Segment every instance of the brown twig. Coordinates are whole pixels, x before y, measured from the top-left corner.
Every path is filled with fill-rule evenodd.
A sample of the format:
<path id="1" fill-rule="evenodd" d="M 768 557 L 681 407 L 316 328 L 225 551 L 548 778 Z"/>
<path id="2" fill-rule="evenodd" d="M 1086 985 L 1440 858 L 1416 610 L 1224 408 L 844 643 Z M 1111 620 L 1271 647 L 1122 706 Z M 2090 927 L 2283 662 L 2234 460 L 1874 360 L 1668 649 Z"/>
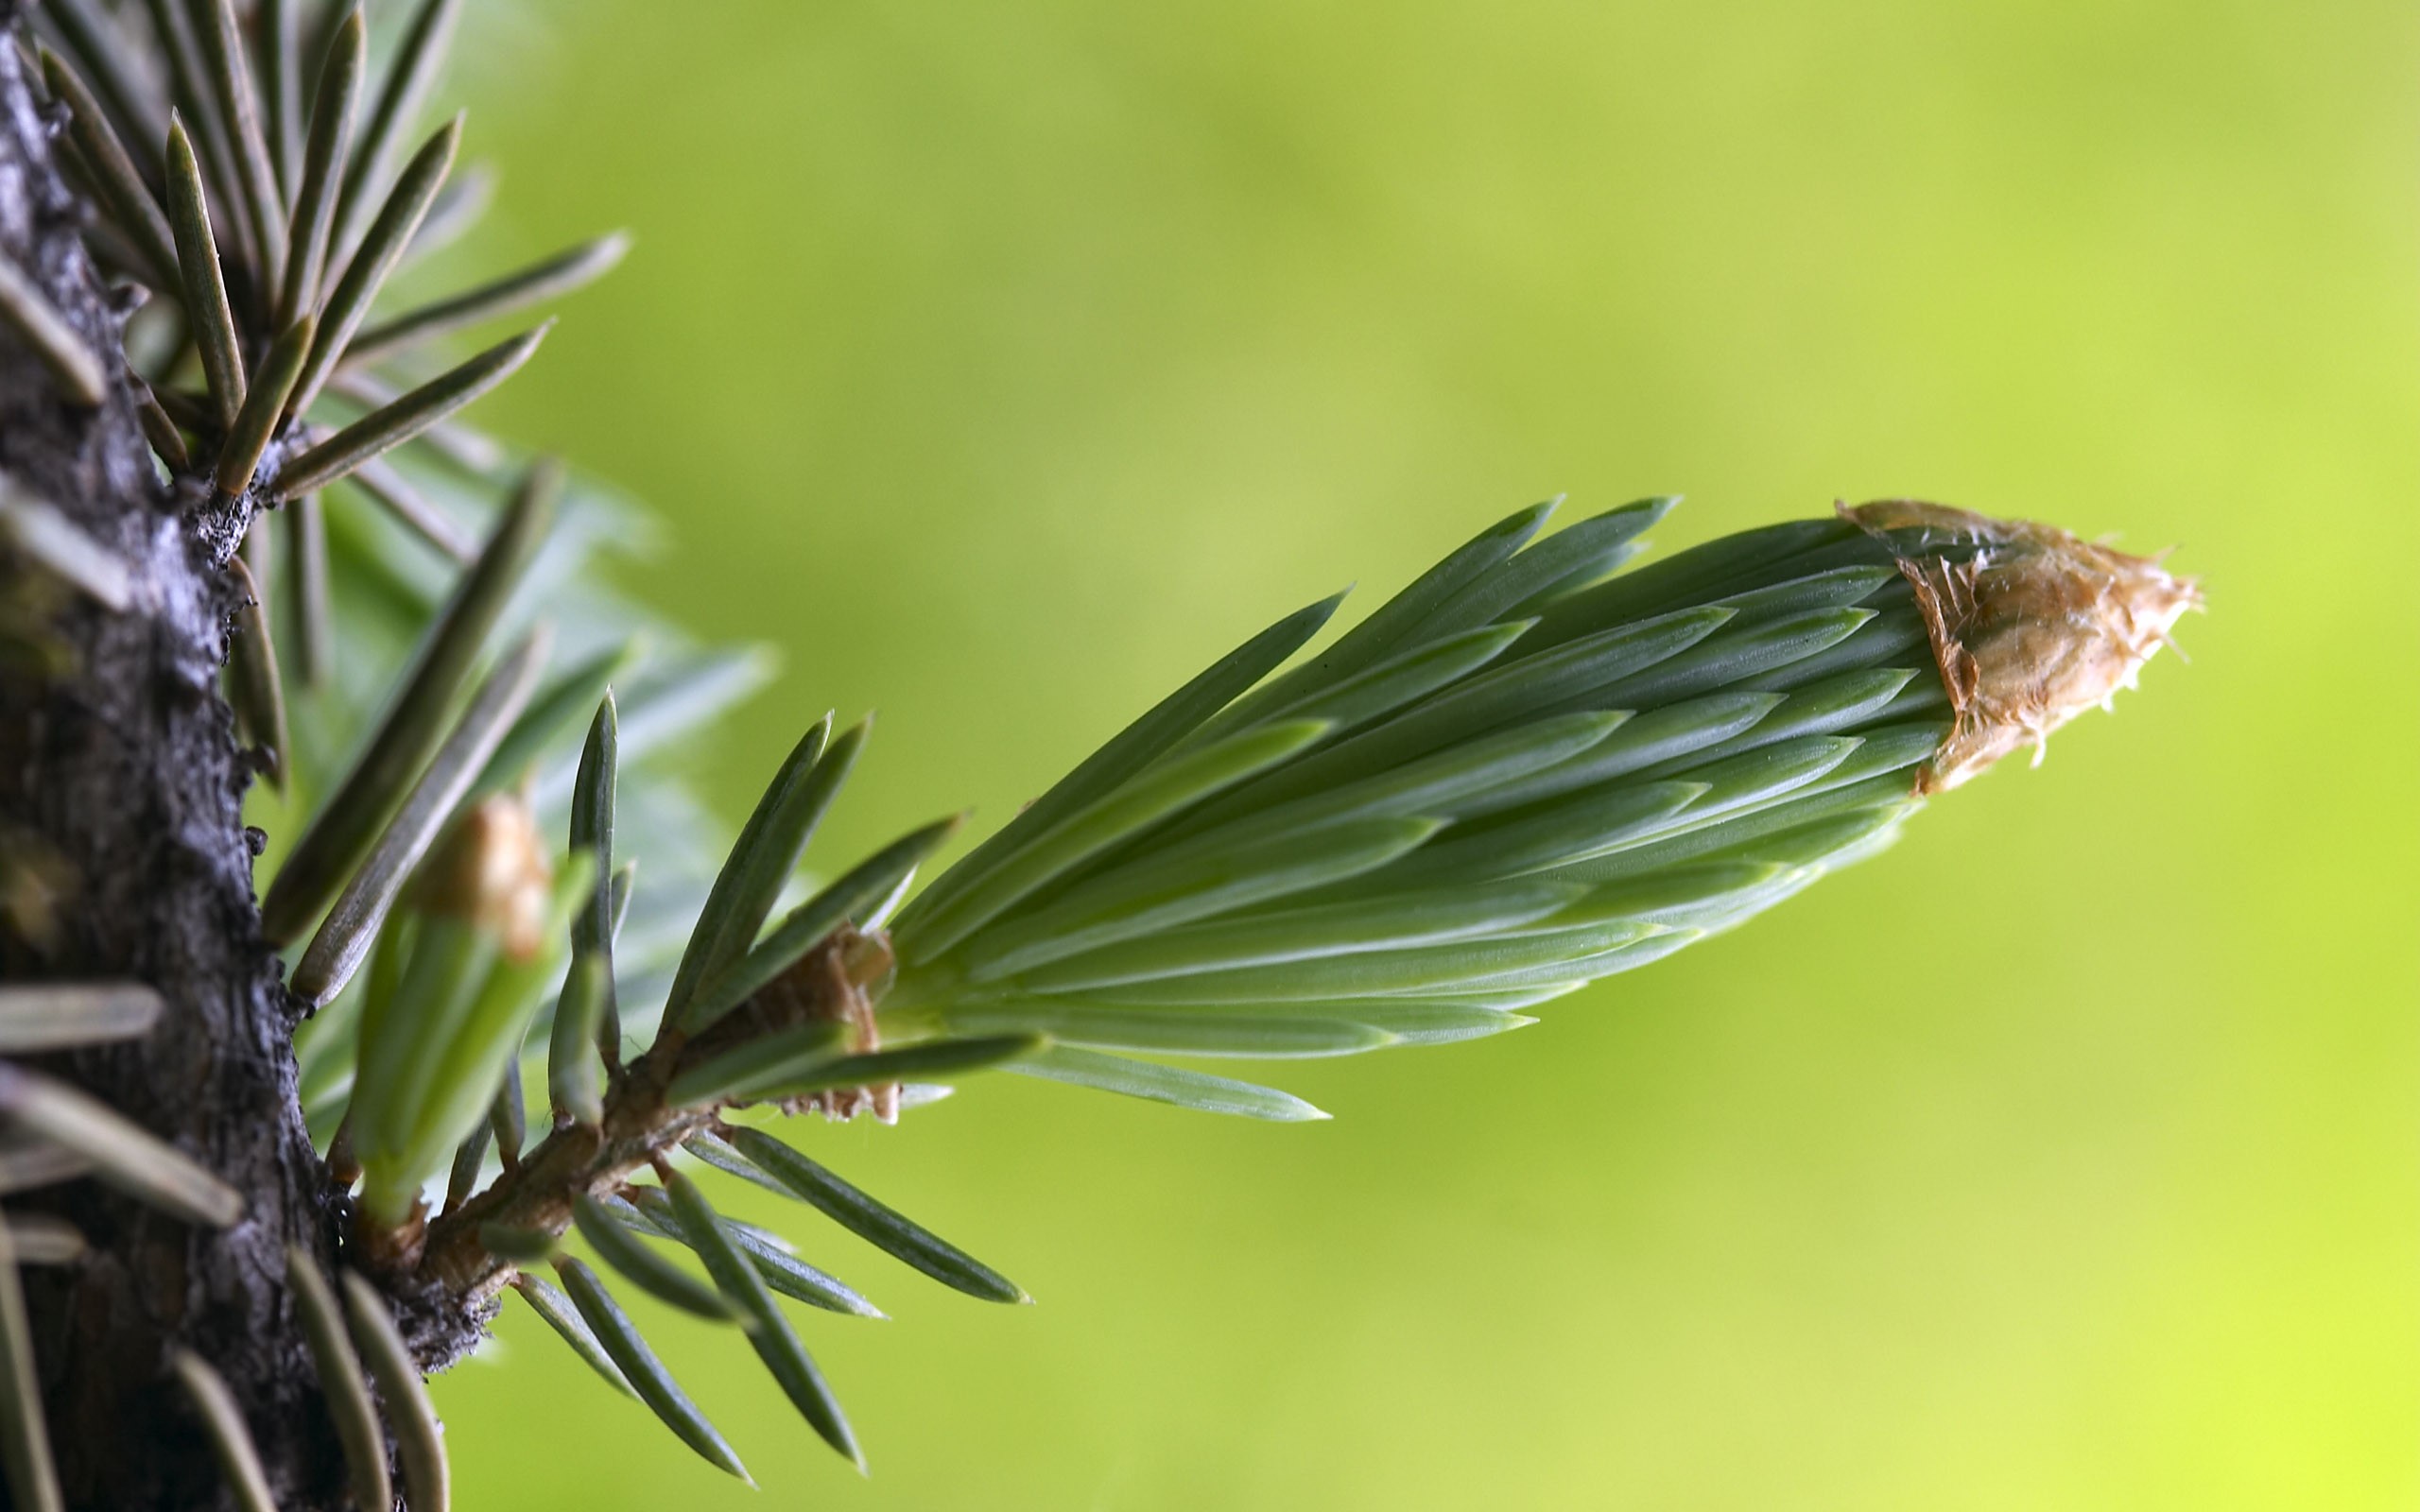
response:
<path id="1" fill-rule="evenodd" d="M 477 1239 L 482 1224 L 559 1235 L 568 1228 L 576 1197 L 613 1191 L 631 1174 L 662 1159 L 683 1140 L 712 1125 L 726 1105 L 683 1109 L 667 1105 L 665 1091 L 680 1072 L 769 1033 L 820 1018 L 854 1019 L 869 1011 L 848 966 L 869 938 L 844 927 L 767 988 L 694 1039 L 667 1025 L 650 1049 L 613 1077 L 599 1124 L 562 1123 L 485 1190 L 428 1225 L 407 1253 L 396 1246 L 397 1234 L 361 1235 L 361 1246 L 458 1297 L 482 1302 L 510 1282 L 516 1267 L 490 1254 Z"/>

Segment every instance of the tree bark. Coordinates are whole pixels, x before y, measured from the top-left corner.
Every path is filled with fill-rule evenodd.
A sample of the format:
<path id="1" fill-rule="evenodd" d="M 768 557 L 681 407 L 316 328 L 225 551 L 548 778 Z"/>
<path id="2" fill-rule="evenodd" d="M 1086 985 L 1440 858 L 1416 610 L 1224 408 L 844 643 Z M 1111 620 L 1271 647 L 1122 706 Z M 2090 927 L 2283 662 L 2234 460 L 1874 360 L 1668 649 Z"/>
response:
<path id="1" fill-rule="evenodd" d="M 284 1510 L 342 1506 L 344 1469 L 285 1278 L 285 1248 L 298 1242 L 327 1263 L 334 1258 L 338 1204 L 299 1117 L 288 1000 L 258 926 L 251 844 L 239 805 L 252 770 L 217 686 L 238 595 L 227 573 L 253 507 L 158 481 L 117 357 L 127 309 L 98 275 L 78 236 L 83 207 L 60 176 L 47 112 L 29 92 L 16 42 L 17 0 L 0 3 L 0 243 L 112 369 L 112 391 L 98 410 L 72 407 L 24 347 L 0 333 L 0 470 L 16 488 L 49 501 L 127 563 L 135 588 L 131 608 L 118 613 L 0 561 L 0 598 L 43 644 L 0 662 L 0 872 L 43 879 L 50 904 L 0 911 L 0 980 L 138 980 L 158 988 L 168 1009 L 146 1040 L 52 1058 L 44 1068 L 87 1089 L 198 1159 L 246 1194 L 246 1215 L 225 1232 L 190 1227 L 83 1180 L 10 1200 L 66 1215 L 93 1244 L 80 1264 L 26 1273 L 45 1403 L 65 1492 L 75 1506 L 168 1509 L 231 1504 L 195 1418 L 164 1367 L 171 1345 L 189 1347 L 224 1374 L 242 1406 Z"/>

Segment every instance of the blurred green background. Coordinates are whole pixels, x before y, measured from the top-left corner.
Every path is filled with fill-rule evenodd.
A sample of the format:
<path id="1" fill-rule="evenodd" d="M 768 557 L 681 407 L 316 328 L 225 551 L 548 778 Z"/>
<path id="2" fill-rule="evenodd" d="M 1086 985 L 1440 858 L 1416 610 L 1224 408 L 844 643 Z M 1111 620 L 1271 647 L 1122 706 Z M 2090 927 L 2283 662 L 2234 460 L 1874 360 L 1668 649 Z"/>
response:
<path id="1" fill-rule="evenodd" d="M 798 729 L 828 706 L 882 713 L 873 754 L 818 856 L 826 865 L 970 801 L 994 824 L 1149 701 L 1279 612 L 1356 577 L 1371 602 L 1488 520 L 1560 490 L 1582 510 L 1686 490 L 1665 546 L 1876 494 L 1916 493 L 2179 549 L 2211 599 L 2135 695 L 1917 820 L 1906 844 L 1721 942 L 1553 1005 L 1542 1026 L 1485 1043 L 1279 1069 L 1336 1123 L 1255 1126 L 998 1077 L 900 1126 L 810 1129 L 810 1149 L 1018 1278 L 1041 1305 L 993 1309 L 936 1288 L 835 1229 L 778 1215 L 894 1321 L 802 1320 L 871 1451 L 863 1484 L 796 1422 L 736 1338 L 649 1314 L 659 1344 L 758 1473 L 761 1495 L 716 1475 L 513 1311 L 496 1350 L 441 1383 L 467 1504 L 481 1507 L 2374 1508 L 2420 1506 L 2420 958 L 2415 943 L 2411 564 L 2420 558 L 2420 10 L 2392 3 L 1645 3 L 1177 4 L 562 0 L 473 10 L 455 82 L 507 193 L 477 253 L 490 266 L 622 224 L 638 249 L 481 418 L 633 490 L 667 520 L 672 543 L 631 580 L 703 633 L 778 642 L 786 672 L 700 761 L 735 817 Z"/>

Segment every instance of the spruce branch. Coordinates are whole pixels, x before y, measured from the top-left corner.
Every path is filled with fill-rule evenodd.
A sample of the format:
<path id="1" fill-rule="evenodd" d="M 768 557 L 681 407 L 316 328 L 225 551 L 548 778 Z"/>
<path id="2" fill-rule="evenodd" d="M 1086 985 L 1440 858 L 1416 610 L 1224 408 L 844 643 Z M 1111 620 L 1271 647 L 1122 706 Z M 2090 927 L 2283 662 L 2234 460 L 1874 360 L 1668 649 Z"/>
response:
<path id="1" fill-rule="evenodd" d="M 1521 1011 L 1727 929 L 1885 845 L 1923 801 L 2128 682 L 2198 595 L 2189 581 L 2051 529 L 1892 501 L 1722 540 L 1631 574 L 1608 572 L 1673 501 L 1651 499 L 1530 543 L 1547 512 L 1525 510 L 1458 551 L 1328 650 L 1280 671 L 1328 617 L 1327 600 L 1255 637 L 1151 712 L 889 919 L 910 871 L 957 820 L 918 830 L 845 872 L 768 930 L 769 906 L 860 755 L 864 726 L 831 740 L 827 716 L 783 763 L 698 913 L 653 1045 L 616 1074 L 593 1116 L 575 1099 L 535 1152 L 444 1215 L 364 1239 L 451 1291 L 486 1296 L 573 1227 L 628 1280 L 702 1317 L 752 1314 L 718 1229 L 648 1217 L 674 1148 L 806 1200 L 947 1283 L 1003 1301 L 1022 1292 L 758 1128 L 730 1122 L 745 1108 L 895 1118 L 905 1082 L 956 1079 L 991 1067 L 1206 1111 L 1281 1121 L 1323 1116 L 1289 1093 L 1134 1054 L 1285 1058 L 1467 1039 L 1532 1022 Z M 853 1456 L 855 1436 L 838 1436 L 783 1346 L 767 1361 L 820 1431 Z M 684 1238 L 723 1285 L 719 1298 L 641 1242 L 648 1232 Z M 580 780 L 592 810 L 610 778 L 601 709 Z M 657 1393 L 658 1415 L 712 1458 L 682 1398 Z M 585 1019 L 552 1049 L 552 1078 L 586 1057 Z M 575 845 L 611 833 L 593 815 L 575 823 Z M 596 896 L 581 927 L 595 955 Z"/>
<path id="2" fill-rule="evenodd" d="M 1923 805 L 2131 685 L 2200 593 L 2190 579 L 2052 527 L 1893 500 L 1735 535 L 1631 569 L 1675 499 L 1645 499 L 1548 534 L 1549 503 L 1495 524 L 1322 647 L 1341 594 L 1287 614 L 1178 689 L 918 891 L 966 815 L 939 817 L 839 865 L 810 850 L 869 745 L 871 723 L 812 725 L 724 854 L 695 796 L 648 758 L 706 730 L 765 677 L 760 655 L 698 648 L 596 582 L 588 554 L 638 518 L 588 481 L 467 428 L 456 413 L 521 368 L 552 322 L 464 356 L 453 337 L 572 295 L 624 257 L 618 232 L 399 313 L 380 307 L 393 274 L 476 220 L 492 180 L 455 167 L 462 121 L 423 122 L 459 0 L 419 0 L 384 60 L 354 6 L 310 47 L 292 0 L 150 0 L 138 13 L 54 0 L 38 64 L 73 163 L 56 162 L 17 50 L 0 50 L 0 708 L 14 761 L 0 767 L 0 1194 L 40 1191 L 62 1211 L 0 1213 L 0 1452 L 17 1504 L 193 1505 L 225 1491 L 245 1506 L 447 1505 L 451 1474 L 421 1376 L 461 1356 L 511 1289 L 602 1379 L 720 1469 L 747 1471 L 573 1244 L 704 1327 L 737 1327 L 808 1431 L 863 1469 L 860 1440 L 780 1296 L 835 1316 L 882 1316 L 860 1292 L 719 1210 L 696 1167 L 779 1193 L 941 1285 L 1004 1305 L 1031 1300 L 1012 1280 L 769 1129 L 780 1117 L 888 1121 L 993 1070 L 1198 1110 L 1286 1123 L 1326 1116 L 1292 1093 L 1186 1062 L 1284 1061 L 1468 1040 L 1534 1023 L 1539 1005 L 1726 931 L 1887 844 Z M 261 904 L 236 795 L 257 774 L 287 796 Z M 126 351 L 126 313 L 147 297 L 182 318 L 164 350 Z M 140 1319 L 130 1337 L 95 1338 L 90 1319 Z M 533 1143 L 524 1084 L 544 1090 Z"/>

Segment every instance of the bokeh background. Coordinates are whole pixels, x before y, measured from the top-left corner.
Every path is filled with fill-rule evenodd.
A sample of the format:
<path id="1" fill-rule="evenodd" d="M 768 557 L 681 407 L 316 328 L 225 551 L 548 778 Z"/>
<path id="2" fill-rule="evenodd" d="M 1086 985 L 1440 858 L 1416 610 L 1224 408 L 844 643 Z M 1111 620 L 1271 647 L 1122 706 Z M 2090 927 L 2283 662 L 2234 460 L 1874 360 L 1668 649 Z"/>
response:
<path id="1" fill-rule="evenodd" d="M 2420 11 L 2397 3 L 1498 0 L 946 3 L 942 0 L 537 0 L 474 9 L 454 84 L 506 196 L 469 261 L 487 266 L 622 225 L 638 249 L 480 417 L 650 500 L 671 541 L 627 579 L 702 633 L 778 644 L 786 673 L 696 761 L 733 816 L 806 720 L 879 707 L 876 744 L 819 855 L 828 864 L 967 802 L 994 823 L 1152 698 L 1275 614 L 1356 577 L 1371 602 L 1490 519 L 1563 490 L 1581 510 L 1685 490 L 1666 546 L 1876 494 L 1917 493 L 2178 549 L 2211 598 L 2136 695 L 1921 817 L 1903 845 L 1720 943 L 1557 1004 L 1540 1027 L 1479 1044 L 1281 1069 L 1334 1124 L 1256 1126 L 999 1077 L 901 1125 L 811 1131 L 818 1153 L 1022 1280 L 1040 1306 L 993 1309 L 938 1289 L 834 1229 L 806 1253 L 866 1287 L 894 1321 L 804 1320 L 871 1450 L 866 1483 L 814 1443 L 735 1337 L 648 1314 L 662 1348 L 758 1473 L 761 1494 L 716 1475 L 514 1311 L 495 1349 L 441 1383 L 467 1505 L 502 1508 L 2377 1508 L 2420 1506 L 2420 949 L 2414 935 L 2414 570 L 2420 540 Z"/>

